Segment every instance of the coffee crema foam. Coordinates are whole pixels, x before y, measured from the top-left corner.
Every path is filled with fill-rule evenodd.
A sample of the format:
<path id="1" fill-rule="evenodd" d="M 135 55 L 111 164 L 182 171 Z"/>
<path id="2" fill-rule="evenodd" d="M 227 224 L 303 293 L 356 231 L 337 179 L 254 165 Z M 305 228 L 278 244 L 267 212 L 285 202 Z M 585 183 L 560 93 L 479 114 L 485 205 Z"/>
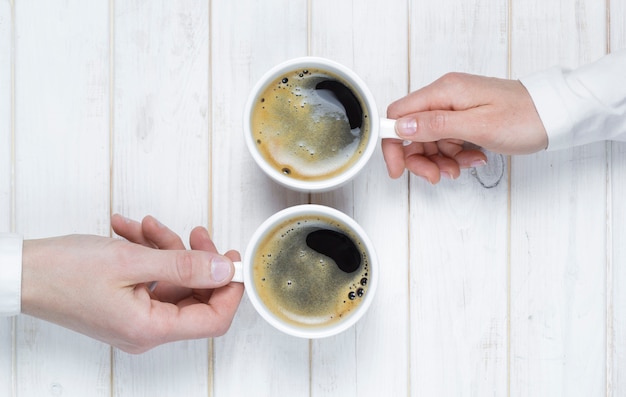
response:
<path id="1" fill-rule="evenodd" d="M 339 175 L 355 163 L 366 148 L 370 135 L 370 131 L 367 108 L 347 82 L 335 75 L 323 70 L 314 68 L 308 69 L 303 68 L 295 71 L 286 73 L 276 79 L 258 96 L 252 112 L 251 121 L 251 129 L 260 152 L 265 159 L 278 171 L 293 178 L 301 180 L 318 180 L 327 179 Z M 326 81 L 333 83 L 324 85 Z"/>
<path id="2" fill-rule="evenodd" d="M 279 318 L 292 324 L 315 327 L 333 324 L 346 317 L 361 304 L 368 288 L 369 270 L 369 260 L 366 250 L 360 240 L 339 223 L 324 217 L 312 217 L 303 216 L 288 221 L 275 227 L 260 243 L 255 255 L 253 269 L 254 286 L 260 298 L 268 309 Z M 345 235 L 360 255 L 360 264 L 354 271 L 347 273 L 331 258 L 309 247 L 306 241 L 308 234 L 321 230 L 331 230 Z"/>

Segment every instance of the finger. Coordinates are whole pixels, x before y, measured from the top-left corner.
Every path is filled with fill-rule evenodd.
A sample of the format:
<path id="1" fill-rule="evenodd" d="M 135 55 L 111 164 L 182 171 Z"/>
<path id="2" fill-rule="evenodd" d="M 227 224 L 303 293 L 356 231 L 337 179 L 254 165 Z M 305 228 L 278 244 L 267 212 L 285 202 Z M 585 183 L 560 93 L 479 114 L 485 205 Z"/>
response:
<path id="1" fill-rule="evenodd" d="M 212 294 L 213 290 L 195 288 L 197 289 L 182 288 L 169 283 L 159 283 L 155 291 L 156 296 L 158 296 L 161 301 L 173 303 L 178 303 L 179 306 L 186 304 L 194 304 L 199 301 L 207 303 Z M 210 238 L 206 229 L 202 227 L 196 227 L 191 233 L 190 238 L 190 242 L 192 249 L 201 250 L 217 253 L 215 246 Z M 231 259 L 232 261 L 239 260 L 239 254 L 235 251 L 227 252 L 225 256 Z M 233 256 L 232 252 L 236 253 Z"/>
<path id="2" fill-rule="evenodd" d="M 184 243 L 178 235 L 166 226 L 153 217 L 151 216 L 146 216 L 142 221 L 141 225 L 143 234 L 145 238 L 153 243 L 158 249 L 169 250 L 180 250 L 185 249 Z"/>
<path id="3" fill-rule="evenodd" d="M 217 288 L 229 283 L 234 273 L 234 267 L 231 259 L 213 252 L 208 252 L 196 250 L 165 250 L 145 249 L 145 251 L 138 253 L 127 259 L 129 263 L 126 267 L 131 269 L 129 283 L 140 283 L 150 281 L 167 282 L 179 287 L 196 288 Z"/>
<path id="4" fill-rule="evenodd" d="M 479 150 L 463 150 L 456 155 L 455 159 L 461 168 L 466 168 L 479 167 L 485 165 L 487 162 L 487 157 L 484 153 Z"/>
<path id="5" fill-rule="evenodd" d="M 189 304 L 183 303 L 181 307 L 174 305 L 153 301 L 152 312 L 154 317 L 152 321 L 158 328 L 164 342 L 221 336 L 229 329 L 243 294 L 243 285 L 238 283 L 232 283 L 213 291 L 208 304 L 201 303 Z"/>
<path id="6" fill-rule="evenodd" d="M 218 324 L 220 329 L 213 329 L 213 336 L 219 336 L 224 334 L 229 328 L 235 315 L 241 301 L 244 291 L 244 287 L 243 283 L 231 283 L 223 287 L 214 290 L 210 298 L 208 305 L 212 307 L 214 315 L 212 319 L 207 319 L 207 326 Z"/>
<path id="7" fill-rule="evenodd" d="M 434 142 L 446 139 L 457 139 L 476 144 L 482 145 L 487 127 L 483 119 L 474 110 L 468 111 L 458 111 L 436 110 L 412 114 L 397 120 L 396 125 L 397 134 L 404 139 L 416 142 Z"/>
<path id="8" fill-rule="evenodd" d="M 383 157 L 386 164 L 389 176 L 394 179 L 399 178 L 403 173 L 405 169 L 405 158 L 403 145 L 401 140 L 393 139 L 382 139 L 382 145 Z"/>
<path id="9" fill-rule="evenodd" d="M 217 253 L 217 249 L 214 243 L 210 237 L 207 229 L 203 227 L 197 227 L 192 230 L 190 237 L 190 244 L 193 250 L 200 250 Z M 229 250 L 223 255 L 228 258 L 234 262 L 241 261 L 241 256 L 239 252 L 235 250 Z"/>
<path id="10" fill-rule="evenodd" d="M 178 236 L 154 218 L 150 216 L 145 217 L 141 223 L 125 218 L 119 215 L 114 214 L 111 221 L 114 231 L 123 237 L 132 242 L 152 248 L 169 249 L 185 249 L 184 245 Z M 175 302 L 181 299 L 181 295 L 184 296 L 188 295 L 188 290 L 165 282 L 153 284 L 153 280 L 149 280 L 153 288 L 152 295 L 164 301 Z M 139 280 L 146 283 L 147 280 Z"/>
<path id="11" fill-rule="evenodd" d="M 145 238 L 143 233 L 141 224 L 138 222 L 118 214 L 113 214 L 111 217 L 111 225 L 114 232 L 127 240 L 134 243 L 143 245 L 147 247 L 155 248 L 154 244 Z"/>
<path id="12" fill-rule="evenodd" d="M 191 290 L 188 288 L 182 288 L 176 285 L 160 282 L 153 293 L 160 298 L 158 299 L 164 302 L 176 303 L 180 306 L 187 302 L 190 304 L 197 303 L 200 292 Z M 169 230 L 155 219 L 150 217 L 146 217 L 143 222 L 146 233 L 150 235 L 163 233 L 163 228 Z M 160 240 L 160 244 L 167 246 L 183 246 L 183 241 L 172 231 L 164 233 L 168 235 Z M 199 248 L 192 244 L 191 248 L 217 253 L 217 249 L 207 249 Z M 212 290 L 208 290 L 203 294 L 207 297 L 201 301 L 207 301 L 211 295 Z M 196 233 L 195 229 L 191 231 L 190 240 L 192 240 L 192 236 Z M 175 247 L 167 249 L 181 249 Z M 167 237 L 172 240 L 167 241 Z M 172 239 L 176 236 L 176 240 Z"/>
<path id="13" fill-rule="evenodd" d="M 461 169 L 485 165 L 487 161 L 487 157 L 481 150 L 475 149 L 467 149 L 463 141 L 457 140 L 443 140 L 436 142 L 442 155 L 455 160 Z"/>
<path id="14" fill-rule="evenodd" d="M 406 157 L 406 166 L 409 171 L 418 176 L 425 178 L 429 183 L 433 184 L 438 183 L 441 177 L 439 167 L 433 162 L 428 158 L 422 155 L 418 154 L 413 154 Z"/>
<path id="15" fill-rule="evenodd" d="M 239 252 L 235 250 L 230 250 L 226 252 L 225 255 L 227 257 L 233 261 L 241 261 L 241 256 Z"/>
<path id="16" fill-rule="evenodd" d="M 200 302 L 207 304 L 211 302 L 215 293 L 220 294 L 216 291 L 220 291 L 223 287 L 211 290 L 205 289 L 195 289 L 191 291 L 191 294 L 188 293 L 186 296 L 182 296 L 179 300 L 177 304 L 180 307 L 186 306 Z M 241 261 L 240 255 L 237 251 L 231 250 L 224 255 L 228 257 L 233 261 Z M 241 289 L 242 294 L 244 286 L 243 283 L 233 282 L 227 285 L 232 285 Z"/>
<path id="17" fill-rule="evenodd" d="M 451 179 L 457 179 L 460 175 L 460 168 L 458 164 L 454 159 L 438 154 L 430 157 L 429 158 L 432 162 L 436 164 L 439 169 L 440 175 L 446 178 Z"/>
<path id="18" fill-rule="evenodd" d="M 429 157 L 434 155 L 438 155 L 440 153 L 438 143 L 436 142 L 426 142 L 422 144 L 423 150 L 423 155 Z"/>
<path id="19" fill-rule="evenodd" d="M 485 90 L 473 89 L 482 86 L 488 78 L 460 73 L 449 73 L 429 85 L 422 88 L 391 104 L 387 112 L 389 118 L 397 119 L 396 126 L 396 131 L 401 138 L 417 142 L 431 142 L 449 138 L 455 138 L 482 145 L 482 137 L 486 131 L 485 112 L 473 112 L 489 103 L 490 98 L 486 97 Z"/>
<path id="20" fill-rule="evenodd" d="M 209 235 L 208 231 L 205 227 L 198 226 L 191 231 L 190 238 L 190 244 L 191 248 L 196 250 L 200 250 L 217 253 L 218 252 L 216 247 Z"/>
<path id="21" fill-rule="evenodd" d="M 205 326 L 205 334 L 198 337 L 205 337 L 218 336 L 224 334 L 230 326 L 230 325 L 238 307 L 244 292 L 244 287 L 243 283 L 239 283 L 233 282 L 223 287 L 212 290 L 208 297 L 207 305 L 211 306 L 211 318 L 207 318 L 207 322 Z M 230 250 L 224 255 L 233 261 L 240 261 L 241 259 L 239 252 L 234 250 Z M 189 306 L 188 301 L 196 301 L 192 299 L 187 300 L 179 303 L 179 307 Z M 195 331 L 201 331 L 196 327 Z M 219 326 L 216 330 L 215 325 Z M 192 331 L 194 328 L 192 323 Z"/>
<path id="22" fill-rule="evenodd" d="M 464 149 L 464 141 L 460 140 L 452 139 L 447 139 L 438 141 L 437 142 L 438 151 L 445 156 L 452 158 L 456 157 L 458 153 L 462 152 Z"/>
<path id="23" fill-rule="evenodd" d="M 198 303 L 197 297 L 190 297 L 178 303 L 175 310 L 172 306 L 164 307 L 162 314 L 169 317 L 166 335 L 169 341 L 214 337 L 222 335 L 229 329 L 243 295 L 244 287 L 242 283 L 231 283 L 220 288 L 212 290 L 206 303 Z M 224 255 L 233 261 L 242 260 L 238 251 L 230 250 Z M 208 233 L 202 233 L 203 237 L 208 237 Z M 199 230 L 205 228 L 195 228 Z"/>

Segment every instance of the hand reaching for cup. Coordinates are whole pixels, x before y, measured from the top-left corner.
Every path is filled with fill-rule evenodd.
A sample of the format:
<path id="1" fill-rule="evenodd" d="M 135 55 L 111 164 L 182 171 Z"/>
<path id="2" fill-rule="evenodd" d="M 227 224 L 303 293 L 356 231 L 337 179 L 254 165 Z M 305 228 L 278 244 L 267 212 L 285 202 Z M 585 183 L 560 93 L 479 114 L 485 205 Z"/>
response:
<path id="1" fill-rule="evenodd" d="M 389 175 L 393 178 L 399 178 L 406 169 L 426 179 L 432 184 L 439 182 L 442 176 L 455 179 L 460 175 L 460 169 L 484 165 L 487 159 L 484 153 L 466 144 L 471 143 L 496 153 L 507 154 L 522 154 L 535 152 L 546 148 L 548 142 L 546 132 L 528 92 L 519 81 L 502 79 L 459 73 L 451 73 L 393 103 L 388 107 L 387 117 L 397 119 L 396 128 L 397 135 L 412 143 L 408 144 L 399 139 L 383 139 L 382 148 Z"/>
<path id="2" fill-rule="evenodd" d="M 190 236 L 191 250 L 186 250 L 179 236 L 151 217 L 146 217 L 141 224 L 114 214 L 111 220 L 113 230 L 128 241 L 97 236 L 79 235 L 24 241 L 22 281 L 22 312 L 52 322 L 110 344 L 130 353 L 141 353 L 163 343 L 186 339 L 196 339 L 222 335 L 228 330 L 243 293 L 243 286 L 239 283 L 230 283 L 234 270 L 232 261 L 239 260 L 239 253 L 230 250 L 225 256 L 219 255 L 206 230 L 200 227 L 193 230 Z M 152 281 L 159 281 L 152 292 L 149 286 Z"/>

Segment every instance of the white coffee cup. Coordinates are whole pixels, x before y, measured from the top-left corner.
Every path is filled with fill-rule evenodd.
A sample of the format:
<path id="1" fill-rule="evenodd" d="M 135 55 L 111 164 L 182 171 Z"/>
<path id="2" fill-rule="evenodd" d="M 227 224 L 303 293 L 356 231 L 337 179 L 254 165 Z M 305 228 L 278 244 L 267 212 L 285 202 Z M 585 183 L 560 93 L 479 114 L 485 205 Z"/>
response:
<path id="1" fill-rule="evenodd" d="M 293 336 L 312 339 L 326 337 L 340 333 L 355 324 L 366 312 L 372 303 L 378 283 L 379 266 L 373 245 L 363 230 L 352 218 L 337 210 L 322 205 L 306 204 L 287 208 L 273 215 L 258 227 L 248 244 L 241 262 L 235 262 L 234 282 L 243 282 L 249 299 L 258 313 L 268 322 L 279 330 Z M 297 244 L 319 227 L 322 235 L 330 230 L 336 230 L 354 242 L 360 256 L 359 268 L 349 273 L 339 269 L 337 264 L 328 257 L 302 244 L 293 249 L 286 248 L 280 253 L 274 250 L 282 241 L 280 234 L 288 234 L 286 245 Z M 307 270 L 307 274 L 300 273 L 301 268 Z M 298 256 L 290 256 L 288 251 Z M 328 292 L 322 297 L 323 290 Z"/>
<path id="2" fill-rule="evenodd" d="M 272 68 L 259 80 L 252 90 L 245 106 L 243 125 L 246 144 L 255 161 L 264 172 L 274 180 L 282 185 L 295 190 L 313 192 L 326 191 L 340 186 L 350 180 L 362 170 L 369 160 L 382 138 L 399 138 L 395 131 L 395 120 L 380 117 L 372 94 L 361 78 L 350 69 L 341 64 L 324 58 L 314 57 L 301 57 L 284 62 Z M 262 148 L 266 137 L 261 137 L 253 125 L 254 111 L 264 104 L 261 104 L 269 90 L 286 80 L 285 85 L 291 84 L 289 79 L 297 84 L 296 80 L 306 78 L 305 74 L 314 70 L 326 72 L 335 77 L 352 92 L 361 106 L 362 114 L 366 115 L 359 133 L 367 136 L 357 154 L 339 171 L 329 176 L 313 177 L 290 174 L 291 166 L 280 166 L 281 161 L 272 162 L 265 153 L 276 152 L 275 148 L 287 146 L 282 144 L 267 144 L 267 149 Z M 292 91 L 292 95 L 287 94 L 281 99 L 286 105 L 289 100 L 302 101 L 294 105 L 290 116 L 280 116 L 285 120 L 298 113 L 302 114 L 306 104 L 308 110 L 314 107 L 303 98 L 301 89 L 297 95 Z M 289 149 L 289 155 L 301 151 L 295 145 Z M 277 113 L 270 113 L 265 119 L 278 119 Z M 301 163 L 306 161 L 306 156 L 295 156 Z M 335 97 L 330 102 L 335 101 L 338 106 L 344 104 Z M 298 131 L 290 130 L 289 134 L 299 133 L 304 129 L 298 127 Z M 309 126 L 317 123 L 312 117 Z M 316 141 L 326 143 L 327 138 Z M 290 122 L 276 123 L 285 126 Z M 313 149 L 311 156 L 317 155 Z M 314 104 L 319 108 L 320 104 Z"/>

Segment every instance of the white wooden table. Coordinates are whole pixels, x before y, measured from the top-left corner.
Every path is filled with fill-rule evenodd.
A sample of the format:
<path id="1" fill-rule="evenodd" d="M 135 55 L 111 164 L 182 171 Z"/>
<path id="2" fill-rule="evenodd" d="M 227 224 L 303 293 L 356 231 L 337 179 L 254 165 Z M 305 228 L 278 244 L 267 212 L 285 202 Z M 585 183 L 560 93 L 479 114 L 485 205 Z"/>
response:
<path id="1" fill-rule="evenodd" d="M 220 249 L 243 249 L 254 229 L 269 215 L 289 205 L 312 202 L 333 206 L 356 218 L 374 240 L 384 269 L 376 301 L 365 319 L 340 336 L 313 341 L 287 337 L 264 323 L 245 297 L 230 331 L 224 337 L 165 345 L 135 357 L 64 329 L 26 316 L 0 320 L 0 396 L 625 396 L 626 391 L 626 144 L 603 142 L 569 150 L 510 158 L 489 154 L 490 164 L 481 169 L 464 171 L 459 179 L 431 186 L 415 176 L 388 179 L 380 151 L 356 181 L 332 193 L 309 195 L 287 191 L 265 178 L 246 151 L 242 136 L 242 108 L 250 88 L 268 68 L 285 59 L 309 54 L 331 58 L 352 68 L 370 85 L 382 114 L 392 101 L 452 70 L 513 78 L 557 64 L 575 67 L 626 45 L 626 3 L 622 0 L 283 0 L 125 1 L 103 0 L 0 1 L 0 230 L 20 232 L 27 238 L 76 233 L 110 235 L 109 218 L 114 211 L 138 219 L 150 213 L 186 238 L 195 225 L 209 226 Z"/>

